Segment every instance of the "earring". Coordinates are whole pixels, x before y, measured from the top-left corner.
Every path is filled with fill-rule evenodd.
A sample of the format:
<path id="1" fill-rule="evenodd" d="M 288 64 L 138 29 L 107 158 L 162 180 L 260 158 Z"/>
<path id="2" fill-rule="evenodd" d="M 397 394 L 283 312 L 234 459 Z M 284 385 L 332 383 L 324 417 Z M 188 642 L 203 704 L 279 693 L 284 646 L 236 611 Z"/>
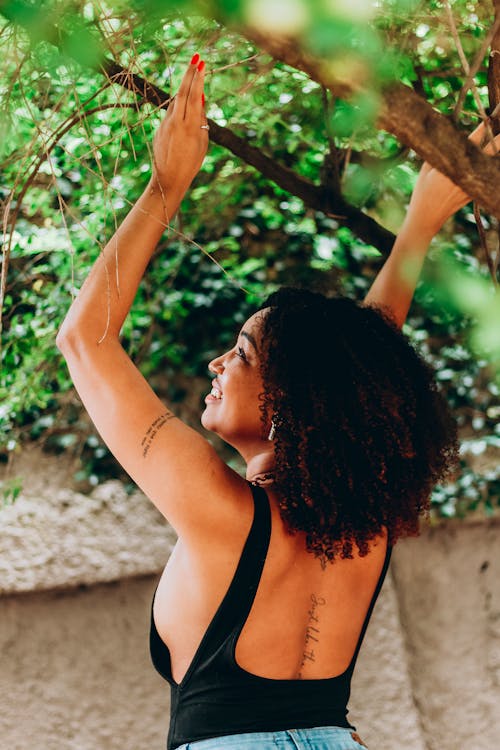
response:
<path id="1" fill-rule="evenodd" d="M 274 439 L 276 432 L 276 426 L 274 420 L 272 420 L 271 424 L 271 428 L 268 436 L 268 440 L 270 441 L 274 440 Z"/>

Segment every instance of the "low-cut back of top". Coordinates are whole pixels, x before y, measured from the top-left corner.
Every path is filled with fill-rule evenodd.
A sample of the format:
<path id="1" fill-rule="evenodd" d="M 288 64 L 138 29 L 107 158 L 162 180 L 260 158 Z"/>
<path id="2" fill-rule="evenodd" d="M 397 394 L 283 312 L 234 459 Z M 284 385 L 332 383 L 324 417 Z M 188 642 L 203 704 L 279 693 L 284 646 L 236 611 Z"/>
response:
<path id="1" fill-rule="evenodd" d="M 254 500 L 254 518 L 237 567 L 229 588 L 210 623 L 181 682 L 176 684 L 172 676 L 170 652 L 156 629 L 152 608 L 151 615 L 150 648 L 152 661 L 157 671 L 171 685 L 171 711 L 167 750 L 173 750 L 180 745 L 198 740 L 239 733 L 272 731 L 319 726 L 352 727 L 347 720 L 347 710 L 352 674 L 371 614 L 385 577 L 391 556 L 391 548 L 387 546 L 385 560 L 363 624 L 351 662 L 343 673 L 331 678 L 298 680 L 270 679 L 252 674 L 238 666 L 235 656 L 236 644 L 247 619 L 257 592 L 268 550 L 271 532 L 271 515 L 268 497 L 264 489 L 250 484 Z"/>

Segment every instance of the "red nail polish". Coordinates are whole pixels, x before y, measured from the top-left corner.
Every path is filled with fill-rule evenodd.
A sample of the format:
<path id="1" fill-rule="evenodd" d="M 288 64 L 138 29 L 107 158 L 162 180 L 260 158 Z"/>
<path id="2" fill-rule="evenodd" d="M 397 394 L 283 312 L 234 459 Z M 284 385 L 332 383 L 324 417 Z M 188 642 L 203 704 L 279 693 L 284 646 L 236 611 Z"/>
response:
<path id="1" fill-rule="evenodd" d="M 191 60 L 191 63 L 189 64 L 196 65 L 200 59 L 200 55 L 197 53 L 195 54 L 194 54 Z"/>
<path id="2" fill-rule="evenodd" d="M 202 60 L 198 65 L 198 71 L 201 72 L 202 72 L 205 66 L 205 61 Z"/>
<path id="3" fill-rule="evenodd" d="M 203 92 L 201 96 L 202 102 L 202 106 L 206 105 L 205 104 L 205 96 Z"/>

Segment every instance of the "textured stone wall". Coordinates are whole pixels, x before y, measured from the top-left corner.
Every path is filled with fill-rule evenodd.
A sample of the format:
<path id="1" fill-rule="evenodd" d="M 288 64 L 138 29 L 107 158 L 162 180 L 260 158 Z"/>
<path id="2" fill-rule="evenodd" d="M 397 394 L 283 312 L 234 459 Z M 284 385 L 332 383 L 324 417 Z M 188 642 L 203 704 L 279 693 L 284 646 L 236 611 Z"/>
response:
<path id="1" fill-rule="evenodd" d="M 428 750 L 456 750 L 461 747 L 476 750 L 497 750 L 500 746 L 500 518 L 479 523 L 450 522 L 441 527 L 429 530 L 418 539 L 407 540 L 396 548 L 392 566 L 406 642 L 406 649 L 415 703 L 419 711 L 423 732 Z"/>
<path id="2" fill-rule="evenodd" d="M 391 562 L 388 574 L 371 619 L 358 659 L 352 683 L 349 719 L 356 727 L 365 744 L 372 750 L 428 750 L 423 737 L 420 717 L 413 700 L 412 681 L 405 646 L 405 637 L 399 617 L 398 601 L 393 579 Z"/>
<path id="3" fill-rule="evenodd" d="M 159 571 L 165 563 L 176 537 L 155 507 L 140 493 L 128 496 L 120 482 L 112 481 L 102 485 L 87 496 L 58 487 L 50 487 L 50 493 L 31 488 L 29 482 L 23 493 L 14 504 L 0 510 L 0 594 L 27 592 L 94 584 Z"/>
<path id="4" fill-rule="evenodd" d="M 0 598 L 0 749 L 5 750 L 164 750 L 168 719 L 168 699 L 163 680 L 154 672 L 149 661 L 148 644 L 150 596 L 157 578 L 146 577 L 64 591 L 4 596 Z"/>

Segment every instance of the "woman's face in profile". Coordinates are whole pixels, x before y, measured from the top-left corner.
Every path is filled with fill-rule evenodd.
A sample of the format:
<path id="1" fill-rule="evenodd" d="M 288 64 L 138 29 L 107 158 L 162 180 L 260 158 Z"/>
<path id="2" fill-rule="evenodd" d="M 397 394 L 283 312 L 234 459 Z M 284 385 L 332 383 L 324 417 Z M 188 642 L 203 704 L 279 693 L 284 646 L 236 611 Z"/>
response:
<path id="1" fill-rule="evenodd" d="M 262 443 L 262 428 L 259 396 L 264 390 L 260 370 L 260 333 L 262 316 L 266 313 L 261 310 L 250 317 L 242 327 L 234 345 L 231 349 L 210 362 L 208 368 L 217 375 L 212 382 L 212 390 L 205 400 L 206 406 L 200 421 L 205 429 L 212 431 L 239 450 L 244 455 L 255 444 Z"/>

